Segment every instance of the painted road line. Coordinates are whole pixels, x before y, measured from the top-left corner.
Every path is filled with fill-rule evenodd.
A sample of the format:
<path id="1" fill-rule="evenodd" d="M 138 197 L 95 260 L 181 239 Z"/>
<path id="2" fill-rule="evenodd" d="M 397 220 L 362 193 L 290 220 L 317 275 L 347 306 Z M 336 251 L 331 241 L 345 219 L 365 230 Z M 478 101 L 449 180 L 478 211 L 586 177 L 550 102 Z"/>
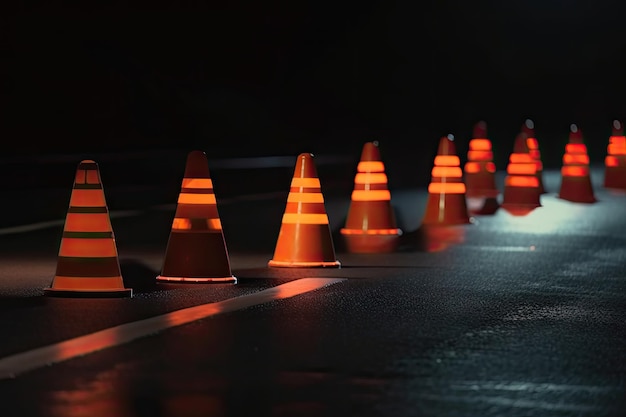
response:
<path id="1" fill-rule="evenodd" d="M 126 343 L 171 328 L 216 315 L 243 309 L 248 307 L 295 296 L 347 280 L 343 278 L 302 278 L 261 291 L 213 303 L 200 305 L 137 321 L 120 325 L 61 342 L 13 355 L 0 359 L 0 379 L 14 378 L 25 372 Z"/>

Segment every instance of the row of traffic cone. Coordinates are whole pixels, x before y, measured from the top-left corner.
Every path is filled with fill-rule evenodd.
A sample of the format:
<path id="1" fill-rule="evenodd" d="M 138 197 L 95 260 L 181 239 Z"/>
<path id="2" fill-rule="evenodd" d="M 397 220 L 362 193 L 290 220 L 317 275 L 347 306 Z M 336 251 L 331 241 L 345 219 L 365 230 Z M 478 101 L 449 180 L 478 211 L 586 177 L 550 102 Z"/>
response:
<path id="1" fill-rule="evenodd" d="M 55 275 L 50 288 L 44 290 L 50 296 L 132 296 L 132 290 L 123 286 L 116 245 L 97 164 L 91 160 L 84 160 L 78 166 L 64 228 Z M 205 153 L 193 150 L 188 157 L 161 274 L 156 277 L 157 282 L 208 282 L 237 283 L 232 273 Z M 273 258 L 267 264 L 271 267 L 341 267 L 336 257 L 323 196 L 312 155 L 304 153 L 298 156 Z M 423 224 L 427 226 L 470 223 L 466 199 L 481 198 L 497 203 L 498 192 L 494 179 L 495 169 L 491 147 L 484 122 L 480 122 L 475 128 L 463 173 L 451 134 L 441 138 L 434 163 Z M 349 251 L 357 253 L 390 252 L 396 249 L 402 230 L 397 227 L 383 162 L 376 142 L 369 142 L 364 145 L 355 180 L 345 227 L 341 229 Z M 517 138 L 507 168 L 502 207 L 514 214 L 522 214 L 540 206 L 539 195 L 544 192 L 541 176 L 542 167 L 537 142 L 534 136 L 532 122 L 527 121 Z M 595 202 L 589 178 L 588 158 L 580 130 L 573 124 L 570 130 L 570 140 L 563 158 L 562 181 L 559 197 L 572 201 Z M 605 184 L 609 187 L 621 188 L 626 167 L 626 141 L 619 123 L 615 123 L 608 150 Z"/>
<path id="2" fill-rule="evenodd" d="M 45 295 L 61 297 L 132 297 L 132 289 L 124 287 L 116 244 L 97 163 L 92 160 L 83 160 L 78 165 L 62 236 L 55 275 L 49 288 L 44 289 Z M 162 283 L 236 283 L 237 279 L 232 273 L 206 156 L 203 151 L 193 151 L 188 156 L 161 273 L 155 279 Z M 272 267 L 340 267 L 340 262 L 336 259 L 323 197 L 312 155 L 304 153 L 298 156 L 279 235 L 273 258 L 267 264 Z"/>
<path id="3" fill-rule="evenodd" d="M 542 179 L 543 166 L 537 140 L 534 134 L 534 127 L 531 120 L 526 120 L 516 140 L 514 150 L 509 159 L 502 206 L 514 214 L 523 214 L 541 205 L 539 199 L 540 195 L 546 193 Z M 475 127 L 464 172 L 467 189 L 467 199 L 470 206 L 470 211 L 476 214 L 492 214 L 497 208 L 497 196 L 499 192 L 495 186 L 495 167 L 491 150 L 491 143 L 486 135 L 486 124 L 480 121 Z M 566 145 L 561 172 L 562 179 L 558 197 L 565 200 L 581 203 L 592 203 L 596 201 L 589 173 L 589 159 L 581 130 L 573 123 L 570 127 L 569 141 Z M 615 120 L 605 160 L 604 188 L 626 190 L 626 140 L 621 123 Z"/>

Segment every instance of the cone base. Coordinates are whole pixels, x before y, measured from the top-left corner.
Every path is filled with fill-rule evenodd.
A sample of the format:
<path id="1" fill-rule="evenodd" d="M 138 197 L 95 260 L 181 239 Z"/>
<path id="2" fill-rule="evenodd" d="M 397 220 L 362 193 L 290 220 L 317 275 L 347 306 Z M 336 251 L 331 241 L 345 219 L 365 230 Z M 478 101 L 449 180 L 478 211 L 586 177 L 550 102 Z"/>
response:
<path id="1" fill-rule="evenodd" d="M 622 190 L 626 190 L 626 168 L 606 168 L 603 186 L 606 188 Z"/>
<path id="2" fill-rule="evenodd" d="M 225 277 L 180 277 L 166 276 L 160 275 L 156 277 L 157 282 L 172 283 L 237 283 L 237 278 L 233 276 Z"/>
<path id="3" fill-rule="evenodd" d="M 500 206 L 500 205 L 496 197 L 467 197 L 467 205 L 468 211 L 472 214 L 486 215 L 487 214 L 494 214 Z"/>
<path id="4" fill-rule="evenodd" d="M 318 262 L 310 261 L 283 261 L 271 260 L 267 263 L 269 267 L 305 267 L 303 268 L 312 267 L 333 267 L 340 268 L 342 264 L 338 261 L 322 261 Z"/>
<path id="5" fill-rule="evenodd" d="M 128 288 L 125 288 L 117 290 L 70 290 L 66 289 L 44 288 L 44 295 L 51 297 L 78 298 L 113 298 L 132 297 L 132 289 Z"/>
<path id="6" fill-rule="evenodd" d="M 594 203 L 597 201 L 594 195 L 590 177 L 579 177 L 573 178 L 565 177 L 562 182 L 558 196 L 560 199 L 578 203 Z"/>
<path id="7" fill-rule="evenodd" d="M 490 190 L 492 189 L 482 189 L 472 190 L 468 189 L 466 192 L 466 199 L 473 198 L 495 198 L 499 196 L 500 192 L 500 191 L 496 189 Z"/>
<path id="8" fill-rule="evenodd" d="M 562 200 L 578 203 L 585 203 L 589 204 L 597 202 L 597 200 L 592 195 L 591 197 L 587 196 L 565 196 L 559 195 L 558 198 Z"/>
<path id="9" fill-rule="evenodd" d="M 540 191 L 538 187 L 505 187 L 501 207 L 514 210 L 518 208 L 527 209 L 533 209 L 541 206 L 540 199 Z"/>
<path id="10" fill-rule="evenodd" d="M 465 194 L 437 194 L 429 193 L 424 216 L 422 222 L 425 225 L 454 225 L 467 224 L 471 223 L 468 213 Z"/>
<path id="11" fill-rule="evenodd" d="M 617 184 L 605 183 L 603 186 L 608 189 L 622 191 L 626 191 L 626 184 L 622 186 L 622 185 Z"/>
<path id="12" fill-rule="evenodd" d="M 378 234 L 356 233 L 351 229 L 341 229 L 341 233 L 345 241 L 348 252 L 355 253 L 387 253 L 395 251 L 397 249 L 399 241 L 399 236 L 403 233 L 398 228 L 394 234 Z"/>
<path id="13" fill-rule="evenodd" d="M 530 204 L 526 205 L 520 204 L 502 204 L 501 207 L 503 209 L 513 216 L 524 216 L 528 214 L 537 208 L 541 207 L 541 204 Z"/>

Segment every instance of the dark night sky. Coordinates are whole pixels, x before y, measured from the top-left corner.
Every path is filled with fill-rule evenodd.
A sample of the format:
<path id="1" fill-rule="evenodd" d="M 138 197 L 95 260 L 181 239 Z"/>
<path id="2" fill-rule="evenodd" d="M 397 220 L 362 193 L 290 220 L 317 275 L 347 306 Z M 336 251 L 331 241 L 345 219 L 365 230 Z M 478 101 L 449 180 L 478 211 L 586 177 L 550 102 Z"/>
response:
<path id="1" fill-rule="evenodd" d="M 374 137 L 398 147 L 401 142 L 433 143 L 449 132 L 466 139 L 476 121 L 486 119 L 490 137 L 508 148 L 526 116 L 535 119 L 538 138 L 567 138 L 569 123 L 578 123 L 589 141 L 607 141 L 612 118 L 626 118 L 626 29 L 621 1 L 538 0 L 517 2 L 413 1 L 397 1 L 363 3 L 275 1 L 246 4 L 235 2 L 202 2 L 134 9 L 113 2 L 102 8 L 71 8 L 52 3 L 37 7 L 15 7 L 3 15 L 0 47 L 3 57 L 0 132 L 5 153 L 115 151 L 127 149 L 200 147 L 215 156 L 244 156 L 262 154 L 295 154 L 309 149 L 314 152 L 352 151 Z"/>

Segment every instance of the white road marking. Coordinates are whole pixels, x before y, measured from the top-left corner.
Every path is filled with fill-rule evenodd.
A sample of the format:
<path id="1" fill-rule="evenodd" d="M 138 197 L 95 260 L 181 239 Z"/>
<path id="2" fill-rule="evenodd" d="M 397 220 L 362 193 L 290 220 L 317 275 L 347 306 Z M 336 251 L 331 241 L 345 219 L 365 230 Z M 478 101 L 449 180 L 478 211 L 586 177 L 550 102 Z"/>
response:
<path id="1" fill-rule="evenodd" d="M 0 359 L 0 379 L 14 378 L 18 375 L 28 371 L 130 342 L 136 339 L 157 333 L 164 330 L 223 313 L 234 311 L 276 300 L 289 298 L 347 280 L 343 278 L 302 278 L 251 294 L 241 296 L 213 303 L 196 306 L 141 320 L 120 325 L 50 345 L 19 353 Z"/>

